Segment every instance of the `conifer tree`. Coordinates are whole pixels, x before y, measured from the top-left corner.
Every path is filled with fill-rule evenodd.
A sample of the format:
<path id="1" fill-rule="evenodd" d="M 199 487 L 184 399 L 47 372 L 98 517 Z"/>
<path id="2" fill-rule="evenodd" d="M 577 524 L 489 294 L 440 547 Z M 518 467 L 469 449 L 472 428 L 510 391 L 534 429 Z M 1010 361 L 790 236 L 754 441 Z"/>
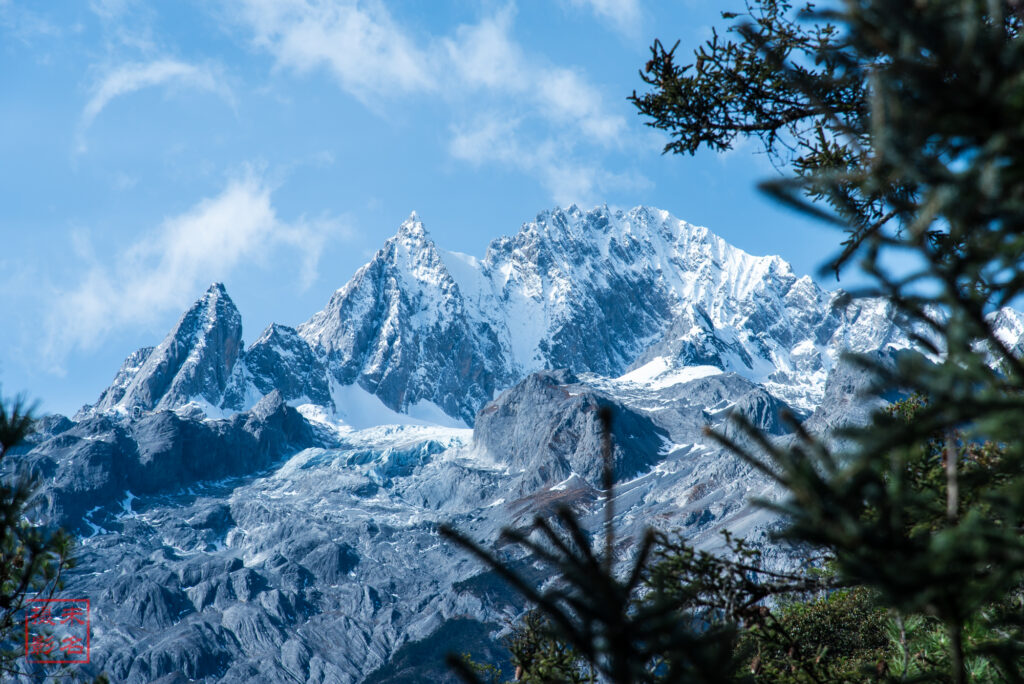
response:
<path id="1" fill-rule="evenodd" d="M 749 0 L 744 12 L 722 14 L 729 26 L 684 60 L 657 40 L 641 75 L 652 90 L 630 98 L 650 125 L 669 132 L 668 153 L 727 149 L 740 137 L 758 138 L 781 174 L 761 186 L 773 196 L 840 227 L 846 234 L 826 269 L 861 268 L 875 284 L 852 295 L 885 297 L 906 324 L 917 347 L 886 364 L 869 357 L 851 357 L 874 376 L 877 397 L 897 393 L 925 397 L 907 410 L 878 410 L 865 426 L 850 426 L 829 443 L 789 420 L 797 439 L 782 445 L 742 424 L 756 451 L 716 434 L 717 440 L 777 482 L 785 497 L 765 504 L 779 512 L 786 523 L 784 537 L 820 549 L 833 559 L 832 586 L 859 587 L 894 618 L 897 657 L 892 668 L 881 661 L 874 676 L 964 682 L 973 675 L 1006 681 L 1024 681 L 1024 621 L 1017 606 L 1024 581 L 1024 439 L 1024 359 L 1020 347 L 996 332 L 1001 308 L 1020 302 L 1024 281 L 1024 8 L 1018 0 L 843 0 L 824 10 L 783 0 Z M 521 590 L 551 622 L 553 631 L 610 681 L 695 681 L 732 672 L 743 645 L 736 628 L 782 629 L 779 645 L 786 644 L 786 621 L 757 623 L 772 588 L 799 592 L 802 578 L 757 578 L 758 567 L 739 558 L 704 558 L 682 544 L 661 564 L 648 562 L 672 544 L 648 537 L 630 567 L 617 570 L 593 552 L 570 512 L 561 512 L 562 531 L 540 526 L 546 545 L 521 532 L 511 538 L 560 570 L 562 582 L 543 594 L 508 571 L 496 557 L 453 532 L 448 532 Z M 911 645 L 922 630 L 937 636 L 943 652 L 912 672 Z M 791 662 L 793 681 L 830 681 L 814 657 Z M 895 270 L 886 265 L 891 254 L 911 255 Z"/>
<path id="2" fill-rule="evenodd" d="M 31 500 L 36 490 L 34 479 L 26 472 L 10 467 L 15 450 L 24 443 L 33 430 L 34 422 L 31 409 L 22 398 L 6 401 L 0 398 L 0 465 L 7 466 L 8 475 L 0 484 L 0 672 L 5 679 L 18 675 L 29 675 L 23 665 L 25 653 L 25 637 L 24 626 L 26 598 L 50 598 L 62 585 L 62 574 L 75 565 L 71 556 L 72 538 L 61 530 L 55 530 L 42 523 L 33 522 Z"/>
<path id="3" fill-rule="evenodd" d="M 878 391 L 915 392 L 929 398 L 910 421 L 879 411 L 865 428 L 847 430 L 850 448 L 838 453 L 806 433 L 795 447 L 783 450 L 750 430 L 762 446 L 761 455 L 720 440 L 776 480 L 790 496 L 774 506 L 788 519 L 787 536 L 831 550 L 842 578 L 878 590 L 885 605 L 903 614 L 928 614 L 944 622 L 948 633 L 950 678 L 966 681 L 964 626 L 1022 582 L 1024 550 L 1018 522 L 1024 519 L 1024 446 L 1017 427 L 1024 422 L 1024 360 L 994 328 L 1001 308 L 1017 301 L 1024 285 L 1024 59 L 1020 3 L 1011 1 L 847 0 L 835 11 L 817 11 L 810 4 L 795 12 L 790 3 L 762 0 L 752 3 L 733 29 L 734 40 L 711 39 L 686 66 L 656 41 L 642 77 L 654 90 L 631 98 L 651 124 L 672 134 L 667 151 L 692 153 L 703 145 L 725 150 L 738 135 L 756 135 L 789 175 L 762 185 L 777 197 L 845 229 L 843 248 L 830 263 L 836 271 L 857 260 L 876 285 L 864 294 L 884 295 L 913 328 L 920 351 L 901 355 L 893 368 L 860 358 L 878 379 Z M 944 519 L 933 529 L 909 528 L 927 496 L 907 483 L 907 463 L 937 436 L 945 436 L 937 457 L 944 466 Z M 999 445 L 999 456 L 988 461 L 980 474 L 990 482 L 971 502 L 961 499 L 961 480 L 972 467 L 965 460 L 965 446 L 984 440 Z M 1022 677 L 1020 644 L 1011 638 L 983 647 L 999 652 L 1003 677 Z M 914 267 L 888 270 L 883 259 L 893 253 L 911 254 Z M 1019 633 L 1018 625 L 1000 624 L 1004 634 Z"/>

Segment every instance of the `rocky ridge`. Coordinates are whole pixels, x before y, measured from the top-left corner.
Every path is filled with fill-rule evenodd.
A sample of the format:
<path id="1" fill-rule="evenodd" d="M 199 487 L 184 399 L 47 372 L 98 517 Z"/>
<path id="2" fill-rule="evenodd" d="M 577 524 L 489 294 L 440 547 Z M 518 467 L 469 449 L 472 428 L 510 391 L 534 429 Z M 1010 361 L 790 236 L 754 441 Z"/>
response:
<path id="1" fill-rule="evenodd" d="M 439 249 L 414 213 L 357 274 L 331 297 L 325 308 L 294 329 L 273 324 L 248 349 L 242 350 L 240 317 L 220 283 L 211 287 L 155 350 L 132 354 L 91 412 L 130 411 L 176 408 L 193 402 L 213 414 L 246 410 L 275 388 L 292 404 L 310 403 L 336 412 L 344 408 L 333 396 L 338 388 L 357 388 L 376 396 L 389 410 L 404 413 L 440 411 L 467 425 L 496 393 L 536 370 L 555 368 L 614 377 L 659 358 L 670 368 L 706 365 L 745 376 L 800 412 L 810 412 L 820 402 L 826 376 L 842 350 L 862 351 L 910 344 L 880 301 L 865 301 L 834 309 L 834 294 L 823 291 L 808 277 L 797 277 L 780 257 L 755 257 L 727 244 L 705 228 L 693 226 L 658 210 L 641 207 L 625 212 L 599 207 L 586 213 L 574 206 L 542 213 L 513 236 L 493 240 L 482 259 Z"/>

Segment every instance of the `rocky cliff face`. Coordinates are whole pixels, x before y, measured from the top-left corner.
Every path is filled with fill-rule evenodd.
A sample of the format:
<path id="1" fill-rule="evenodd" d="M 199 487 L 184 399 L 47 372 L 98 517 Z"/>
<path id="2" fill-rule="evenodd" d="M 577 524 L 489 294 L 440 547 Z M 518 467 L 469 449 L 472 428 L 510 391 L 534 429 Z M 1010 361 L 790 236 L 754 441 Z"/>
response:
<path id="1" fill-rule="evenodd" d="M 320 682 L 445 681 L 444 652 L 469 650 L 484 658 L 502 658 L 495 636 L 524 605 L 509 589 L 435 534 L 440 522 L 451 523 L 485 544 L 495 542 L 503 525 L 520 526 L 562 504 L 572 507 L 588 529 L 599 532 L 603 517 L 597 408 L 613 410 L 617 527 L 623 559 L 648 525 L 682 532 L 696 544 L 713 548 L 725 528 L 779 555 L 765 535 L 776 519 L 747 500 L 777 494 L 760 475 L 707 440 L 705 426 L 729 432 L 729 417 L 738 412 L 778 440 L 789 439 L 779 414 L 787 408 L 820 433 L 865 416 L 871 406 L 857 396 L 869 382 L 862 370 L 841 360 L 846 349 L 886 359 L 912 351 L 907 329 L 882 301 L 864 300 L 836 306 L 842 295 L 823 291 L 777 257 L 754 257 L 662 211 L 640 207 L 627 212 L 571 208 L 542 213 L 513 236 L 494 240 L 482 260 L 437 248 L 415 214 L 312 318 L 295 328 L 272 324 L 243 350 L 240 316 L 221 285 L 214 285 L 187 311 L 163 342 L 131 354 L 97 402 L 70 419 L 54 416 L 41 421 L 30 451 L 19 458 L 48 484 L 40 493 L 41 513 L 82 535 L 79 570 L 68 579 L 67 593 L 93 599 L 93 653 L 85 674 L 107 671 L 114 681 L 299 681 Z M 1021 345 L 1024 317 L 1008 310 L 993 315 L 1006 344 Z M 509 559 L 530 572 L 530 560 L 512 555 Z"/>
<path id="2" fill-rule="evenodd" d="M 705 424 L 719 426 L 759 388 L 737 374 L 709 374 L 654 389 L 614 378 L 588 383 L 564 370 L 530 375 L 481 410 L 474 430 L 389 425 L 352 432 L 302 415 L 274 393 L 251 410 L 226 419 L 209 419 L 194 410 L 99 415 L 77 422 L 50 420 L 25 459 L 52 483 L 43 497 L 47 515 L 73 528 L 82 537 L 79 570 L 68 579 L 67 593 L 93 600 L 93 653 L 85 673 L 107 672 L 114 681 L 174 681 L 179 676 L 206 681 L 449 681 L 442 660 L 448 650 L 470 650 L 483 657 L 502 658 L 494 634 L 523 607 L 520 599 L 468 557 L 436 536 L 437 525 L 447 521 L 488 544 L 495 541 L 504 525 L 520 526 L 562 504 L 575 508 L 587 527 L 599 531 L 602 518 L 596 406 L 612 408 L 618 498 L 616 519 L 624 559 L 646 525 L 685 530 L 694 541 L 713 544 L 724 526 L 760 542 L 772 518 L 747 506 L 746 496 L 770 492 L 768 485 L 746 466 L 721 454 L 702 435 Z"/>
<path id="3" fill-rule="evenodd" d="M 648 470 L 659 461 L 663 451 L 669 444 L 668 433 L 645 415 L 630 410 L 611 396 L 582 384 L 570 371 L 543 371 L 531 375 L 482 409 L 475 424 L 473 445 L 514 472 L 523 473 L 518 492 L 527 493 L 577 477 L 591 487 L 602 488 L 603 463 L 595 455 L 601 453 L 601 427 L 598 415 L 599 408 L 609 408 L 615 417 L 612 431 L 615 481 L 624 481 Z"/>
<path id="4" fill-rule="evenodd" d="M 138 350 L 127 359 L 110 387 L 104 391 L 95 407 L 97 412 L 116 410 L 128 412 L 138 409 L 143 411 L 176 408 L 196 399 L 213 406 L 220 402 L 234 367 L 242 351 L 242 332 L 241 317 L 222 285 L 218 283 L 213 285 L 181 318 L 172 330 L 156 348 Z"/>
<path id="5" fill-rule="evenodd" d="M 821 401 L 828 374 L 844 350 L 868 351 L 911 344 L 882 302 L 866 301 L 835 307 L 836 299 L 777 257 L 755 257 L 727 244 L 705 228 L 693 226 L 658 210 L 640 207 L 625 213 L 600 207 L 586 213 L 574 207 L 544 212 L 513 236 L 494 240 L 481 260 L 438 248 L 414 214 L 353 278 L 333 295 L 325 308 L 295 329 L 273 324 L 246 350 L 241 349 L 241 322 L 223 287 L 215 284 L 188 312 L 158 347 L 131 355 L 92 411 L 171 409 L 189 404 L 229 412 L 245 410 L 274 389 L 292 403 L 309 403 L 339 414 L 335 388 L 353 387 L 376 396 L 385 407 L 401 413 L 438 410 L 470 426 L 483 404 L 533 371 L 560 368 L 612 377 L 659 360 L 669 368 L 709 366 L 744 376 L 799 412 L 810 413 Z M 1004 313 L 1005 329 L 1018 340 L 1022 330 Z"/>
<path id="6" fill-rule="evenodd" d="M 34 438 L 37 443 L 25 459 L 30 468 L 46 482 L 44 513 L 47 519 L 63 527 L 84 533 L 90 529 L 88 511 L 123 501 L 129 491 L 133 496 L 175 491 L 195 483 L 257 473 L 288 453 L 324 442 L 313 429 L 275 390 L 250 410 L 222 420 L 206 420 L 173 411 L 144 412 L 133 420 L 115 413 L 93 415 L 73 424 L 60 424 L 57 432 L 43 431 Z"/>
<path id="7" fill-rule="evenodd" d="M 494 391 L 513 382 L 516 376 L 494 328 L 480 317 L 480 309 L 473 306 L 447 266 L 441 253 L 414 214 L 355 277 L 333 295 L 326 308 L 298 328 L 298 332 L 324 360 L 331 378 L 342 386 L 357 383 L 394 410 L 403 411 L 421 401 L 431 402 L 450 415 L 471 423 L 476 410 L 492 397 Z"/>
<path id="8" fill-rule="evenodd" d="M 237 364 L 225 390 L 220 405 L 229 410 L 243 410 L 262 397 L 276 391 L 289 401 L 300 403 L 309 403 L 326 407 L 333 406 L 325 365 L 293 328 L 272 323 L 245 352 L 242 363 Z"/>

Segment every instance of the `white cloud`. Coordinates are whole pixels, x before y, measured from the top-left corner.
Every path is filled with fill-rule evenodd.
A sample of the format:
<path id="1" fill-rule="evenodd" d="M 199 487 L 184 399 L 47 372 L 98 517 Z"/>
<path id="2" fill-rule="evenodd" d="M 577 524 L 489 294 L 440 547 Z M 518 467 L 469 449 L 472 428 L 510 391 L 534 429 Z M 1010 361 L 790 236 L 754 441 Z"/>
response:
<path id="1" fill-rule="evenodd" d="M 270 51 L 280 65 L 304 72 L 320 67 L 327 67 L 345 90 L 366 103 L 374 97 L 429 90 L 435 86 L 428 52 L 423 50 L 396 25 L 385 8 L 377 2 L 362 8 L 354 2 L 291 0 L 241 0 L 242 18 L 252 28 L 256 44 Z"/>
<path id="2" fill-rule="evenodd" d="M 475 165 L 494 162 L 517 169 L 538 178 L 547 188 L 555 202 L 565 207 L 570 204 L 589 205 L 602 201 L 607 192 L 616 189 L 641 189 L 649 187 L 649 181 L 641 175 L 633 173 L 614 174 L 605 170 L 593 160 L 582 159 L 572 154 L 573 142 L 554 138 L 535 138 L 522 128 L 521 122 L 494 113 L 477 118 L 472 124 L 454 127 L 449 150 L 453 157 Z"/>
<path id="3" fill-rule="evenodd" d="M 90 0 L 89 6 L 94 15 L 100 20 L 101 29 L 107 43 L 112 46 L 118 44 L 145 55 L 152 55 L 159 51 L 158 45 L 159 40 L 156 34 L 157 14 L 156 3 L 148 3 L 143 0 Z"/>
<path id="4" fill-rule="evenodd" d="M 601 148 L 614 148 L 623 145 L 627 126 L 624 116 L 608 111 L 600 92 L 577 71 L 528 56 L 511 37 L 513 13 L 509 7 L 474 25 L 460 25 L 452 39 L 444 40 L 446 51 L 458 80 L 452 89 L 465 91 L 468 101 L 477 102 L 480 90 L 490 97 L 484 100 L 491 109 L 454 124 L 449 150 L 455 158 L 478 165 L 490 162 L 517 169 L 538 179 L 558 204 L 587 204 L 599 200 L 599 194 L 620 186 L 626 177 L 607 173 L 595 157 Z"/>
<path id="5" fill-rule="evenodd" d="M 635 37 L 639 32 L 641 24 L 641 11 L 639 0 L 569 0 L 573 6 L 587 8 L 614 28 L 630 37 Z"/>
<path id="6" fill-rule="evenodd" d="M 599 93 L 576 73 L 567 69 L 546 69 L 537 81 L 537 90 L 540 104 L 550 107 L 550 116 L 558 120 L 577 123 L 584 134 L 599 143 L 607 145 L 618 144 L 627 126 L 623 117 L 606 113 Z"/>
<path id="7" fill-rule="evenodd" d="M 526 99 L 529 103 L 528 113 L 558 125 L 562 132 L 566 123 L 578 127 L 577 132 L 602 145 L 616 145 L 627 127 L 623 116 L 607 113 L 601 94 L 576 71 L 529 59 L 511 36 L 513 13 L 509 7 L 477 24 L 459 26 L 453 38 L 444 41 L 453 72 L 461 78 L 451 86 L 454 90 L 485 89 L 496 95 L 508 95 Z"/>
<path id="8" fill-rule="evenodd" d="M 600 90 L 577 69 L 555 64 L 524 49 L 513 37 L 515 6 L 507 5 L 474 23 L 459 25 L 449 36 L 421 36 L 417 41 L 377 2 L 359 3 L 354 0 L 240 0 L 239 20 L 252 31 L 256 45 L 272 54 L 278 66 L 305 72 L 322 66 L 330 70 L 342 89 L 375 109 L 385 106 L 392 97 L 411 93 L 433 96 L 433 103 L 446 106 L 453 135 L 448 149 L 455 158 L 475 164 L 494 163 L 534 174 L 558 202 L 569 196 L 592 196 L 598 187 L 611 184 L 616 176 L 601 171 L 594 149 L 623 149 L 627 128 L 626 117 L 608 107 Z M 595 3 L 612 16 L 638 15 L 639 9 L 614 9 L 610 3 Z"/>
<path id="9" fill-rule="evenodd" d="M 130 190 L 137 186 L 139 180 L 138 176 L 128 174 L 123 172 L 119 172 L 114 177 L 112 185 L 115 190 L 122 192 Z"/>
<path id="10" fill-rule="evenodd" d="M 94 14 L 105 20 L 109 20 L 118 19 L 129 11 L 135 4 L 134 0 L 90 0 L 89 5 Z"/>
<path id="11" fill-rule="evenodd" d="M 10 1 L 0 1 L 0 33 L 7 39 L 13 39 L 26 45 L 33 45 L 37 40 L 60 38 L 64 32 L 61 27 L 55 24 L 43 16 L 32 11 L 23 4 L 16 4 Z"/>
<path id="12" fill-rule="evenodd" d="M 484 88 L 500 91 L 518 93 L 526 91 L 531 85 L 525 58 L 521 49 L 511 38 L 510 31 L 514 14 L 511 7 L 507 7 L 493 16 L 485 18 L 475 25 L 461 25 L 456 29 L 454 37 L 442 40 L 449 63 L 453 66 L 452 73 L 459 78 L 450 84 L 454 88 Z"/>
<path id="13" fill-rule="evenodd" d="M 84 108 L 80 118 L 79 131 L 79 152 L 84 149 L 84 132 L 109 103 L 119 97 L 145 88 L 167 84 L 179 85 L 195 89 L 210 91 L 219 95 L 229 102 L 233 102 L 232 93 L 213 68 L 207 65 L 195 65 L 171 59 L 162 59 L 144 63 L 134 63 L 122 65 L 106 73 L 95 86 L 91 97 Z"/>
<path id="14" fill-rule="evenodd" d="M 94 348 L 113 331 L 155 323 L 160 315 L 183 308 L 205 284 L 226 278 L 234 268 L 289 251 L 301 257 L 298 273 L 303 288 L 315 279 L 319 258 L 328 241 L 344 237 L 348 232 L 337 219 L 281 221 L 271 202 L 271 188 L 261 179 L 253 174 L 231 181 L 219 195 L 205 199 L 183 214 L 166 219 L 158 228 L 121 251 L 108 266 L 90 259 L 91 245 L 81 236 L 76 236 L 79 256 L 92 262 L 76 288 L 56 292 L 48 323 L 48 346 L 43 353 L 51 365 L 58 364 L 75 348 Z"/>
<path id="15" fill-rule="evenodd" d="M 454 128 L 450 148 L 452 155 L 457 158 L 478 165 L 492 158 L 507 162 L 514 161 L 519 153 L 518 147 L 511 144 L 515 139 L 518 126 L 517 122 L 493 115 L 484 117 L 473 124 Z"/>

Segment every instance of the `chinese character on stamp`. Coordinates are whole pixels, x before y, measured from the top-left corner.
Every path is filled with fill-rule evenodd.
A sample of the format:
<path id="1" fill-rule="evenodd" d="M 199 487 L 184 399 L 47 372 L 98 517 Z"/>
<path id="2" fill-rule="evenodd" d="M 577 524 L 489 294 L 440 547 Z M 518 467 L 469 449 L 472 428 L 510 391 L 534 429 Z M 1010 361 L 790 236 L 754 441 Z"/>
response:
<path id="1" fill-rule="evenodd" d="M 50 599 L 27 599 L 25 611 L 25 658 L 32 663 L 57 664 L 85 664 L 90 662 L 90 604 L 88 599 Z"/>

